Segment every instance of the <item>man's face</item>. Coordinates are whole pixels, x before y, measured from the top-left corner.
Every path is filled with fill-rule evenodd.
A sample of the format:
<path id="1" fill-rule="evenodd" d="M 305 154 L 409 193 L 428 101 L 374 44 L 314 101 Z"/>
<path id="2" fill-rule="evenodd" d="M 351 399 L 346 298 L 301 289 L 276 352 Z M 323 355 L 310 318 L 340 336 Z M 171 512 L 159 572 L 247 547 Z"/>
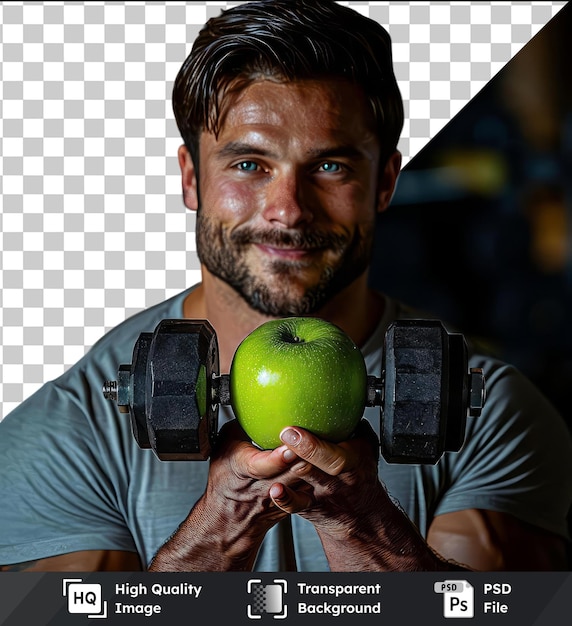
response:
<path id="1" fill-rule="evenodd" d="M 364 273 L 371 257 L 379 178 L 379 144 L 373 129 L 373 121 L 364 97 L 358 88 L 341 81 L 306 81 L 283 83 L 264 80 L 252 84 L 232 98 L 218 136 L 204 132 L 199 145 L 200 163 L 199 202 L 196 230 L 198 256 L 209 272 L 229 284 L 256 310 L 271 316 L 305 315 L 315 312 L 329 299 Z"/>

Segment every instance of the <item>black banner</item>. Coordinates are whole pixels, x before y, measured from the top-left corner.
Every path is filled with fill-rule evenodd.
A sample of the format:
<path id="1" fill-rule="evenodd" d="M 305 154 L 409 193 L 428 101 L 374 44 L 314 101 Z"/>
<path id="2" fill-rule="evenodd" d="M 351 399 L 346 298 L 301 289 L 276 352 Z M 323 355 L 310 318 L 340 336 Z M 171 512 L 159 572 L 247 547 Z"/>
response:
<path id="1" fill-rule="evenodd" d="M 357 626 L 375 624 L 451 624 L 450 620 L 468 619 L 471 625 L 561 626 L 572 623 L 572 573 L 567 573 L 421 573 L 338 574 L 330 573 L 231 573 L 161 574 L 139 573 L 23 573 L 0 573 L 0 626 L 21 626 L 116 625 L 147 624 L 151 626 L 189 624 L 207 625 L 218 623 L 228 626 L 279 623 L 302 625 L 336 624 Z"/>

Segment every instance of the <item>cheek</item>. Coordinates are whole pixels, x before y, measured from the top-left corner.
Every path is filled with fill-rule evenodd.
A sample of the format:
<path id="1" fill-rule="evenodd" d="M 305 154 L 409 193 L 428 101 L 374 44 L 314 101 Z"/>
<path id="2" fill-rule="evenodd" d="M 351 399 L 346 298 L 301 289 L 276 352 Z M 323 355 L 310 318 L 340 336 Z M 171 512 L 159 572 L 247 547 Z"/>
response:
<path id="1" fill-rule="evenodd" d="M 328 204 L 329 208 L 329 216 L 332 221 L 349 227 L 358 229 L 365 228 L 370 228 L 375 219 L 376 211 L 376 202 L 374 190 L 362 185 L 348 185 L 343 188 L 336 190 L 336 193 L 330 195 Z"/>
<path id="2" fill-rule="evenodd" d="M 255 196 L 250 189 L 231 180 L 225 180 L 223 176 L 208 178 L 201 182 L 201 204 L 203 208 L 209 214 L 218 216 L 221 220 L 241 218 L 247 217 L 252 212 L 256 205 L 255 200 Z"/>

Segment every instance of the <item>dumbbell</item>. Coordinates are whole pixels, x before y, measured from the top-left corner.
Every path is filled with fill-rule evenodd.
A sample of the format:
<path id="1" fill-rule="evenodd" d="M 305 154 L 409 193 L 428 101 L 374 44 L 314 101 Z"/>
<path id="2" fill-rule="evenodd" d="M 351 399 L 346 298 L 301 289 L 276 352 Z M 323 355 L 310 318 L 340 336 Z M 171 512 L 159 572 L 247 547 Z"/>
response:
<path id="1" fill-rule="evenodd" d="M 468 348 L 463 334 L 448 332 L 439 320 L 409 319 L 394 321 L 385 333 L 381 376 L 367 376 L 366 407 L 380 406 L 380 450 L 386 462 L 435 464 L 446 451 L 458 452 L 464 444 L 467 416 L 479 416 L 485 400 L 485 380 L 481 368 L 468 369 Z M 129 414 L 134 437 L 140 448 L 151 449 L 160 460 L 207 460 L 217 439 L 219 406 L 231 404 L 230 375 L 219 374 L 219 355 L 216 333 L 208 320 L 165 319 L 160 322 L 152 333 L 141 333 L 134 347 L 131 364 L 119 365 L 116 381 L 106 381 L 103 386 L 104 397 L 117 403 L 120 412 Z"/>

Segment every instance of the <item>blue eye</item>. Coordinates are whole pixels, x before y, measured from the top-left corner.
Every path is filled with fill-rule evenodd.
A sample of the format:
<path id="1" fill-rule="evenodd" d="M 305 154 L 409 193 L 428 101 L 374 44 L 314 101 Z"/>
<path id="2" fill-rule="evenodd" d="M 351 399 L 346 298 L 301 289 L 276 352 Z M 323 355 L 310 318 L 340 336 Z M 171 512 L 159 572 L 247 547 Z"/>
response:
<path id="1" fill-rule="evenodd" d="M 341 168 L 340 164 L 332 162 L 324 162 L 320 167 L 321 170 L 325 172 L 339 172 Z"/>
<path id="2" fill-rule="evenodd" d="M 255 162 L 251 161 L 241 161 L 237 166 L 237 167 L 240 171 L 251 172 L 252 172 L 257 170 L 258 166 Z"/>

